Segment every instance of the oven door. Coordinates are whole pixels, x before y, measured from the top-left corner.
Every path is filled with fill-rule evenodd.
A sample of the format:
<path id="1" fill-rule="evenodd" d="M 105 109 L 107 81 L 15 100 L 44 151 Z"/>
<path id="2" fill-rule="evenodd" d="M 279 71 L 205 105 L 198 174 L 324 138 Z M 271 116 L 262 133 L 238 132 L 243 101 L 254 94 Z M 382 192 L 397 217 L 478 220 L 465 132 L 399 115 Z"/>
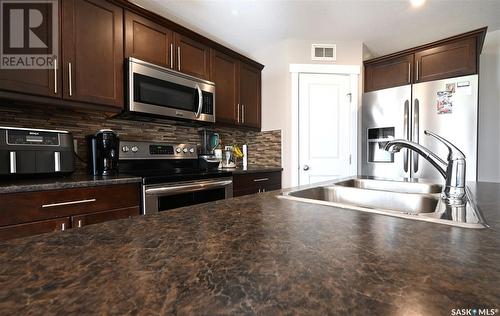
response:
<path id="1" fill-rule="evenodd" d="M 155 214 L 159 212 L 181 207 L 218 200 L 230 198 L 233 196 L 233 189 L 232 178 L 218 178 L 216 179 L 211 179 L 192 181 L 169 183 L 158 185 L 151 185 L 143 186 L 143 213 L 146 215 Z"/>
<path id="2" fill-rule="evenodd" d="M 215 122 L 215 112 L 214 103 L 215 85 L 211 82 L 192 77 L 172 70 L 132 58 L 129 58 L 128 99 L 128 110 L 135 113 L 139 113 L 171 118 L 175 118 L 200 121 Z"/>

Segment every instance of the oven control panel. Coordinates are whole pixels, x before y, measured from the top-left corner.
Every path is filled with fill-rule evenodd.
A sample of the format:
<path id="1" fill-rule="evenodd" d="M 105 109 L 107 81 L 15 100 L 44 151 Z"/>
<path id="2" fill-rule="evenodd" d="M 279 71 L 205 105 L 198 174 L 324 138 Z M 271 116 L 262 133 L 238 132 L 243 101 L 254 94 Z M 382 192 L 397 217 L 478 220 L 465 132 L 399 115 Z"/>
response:
<path id="1" fill-rule="evenodd" d="M 197 147 L 193 144 L 175 144 L 167 143 L 131 141 L 120 141 L 120 146 L 121 148 L 119 158 L 120 160 L 133 159 L 197 159 Z"/>

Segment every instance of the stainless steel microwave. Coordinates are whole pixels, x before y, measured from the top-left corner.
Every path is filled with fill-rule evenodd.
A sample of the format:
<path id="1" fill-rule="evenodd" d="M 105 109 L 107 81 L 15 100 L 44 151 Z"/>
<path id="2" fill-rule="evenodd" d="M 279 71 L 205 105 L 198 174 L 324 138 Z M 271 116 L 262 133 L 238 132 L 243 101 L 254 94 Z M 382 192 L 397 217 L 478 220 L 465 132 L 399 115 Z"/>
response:
<path id="1" fill-rule="evenodd" d="M 125 111 L 129 114 L 151 116 L 168 119 L 177 119 L 206 122 L 215 122 L 215 83 L 204 80 L 134 58 L 128 58 L 128 98 Z"/>

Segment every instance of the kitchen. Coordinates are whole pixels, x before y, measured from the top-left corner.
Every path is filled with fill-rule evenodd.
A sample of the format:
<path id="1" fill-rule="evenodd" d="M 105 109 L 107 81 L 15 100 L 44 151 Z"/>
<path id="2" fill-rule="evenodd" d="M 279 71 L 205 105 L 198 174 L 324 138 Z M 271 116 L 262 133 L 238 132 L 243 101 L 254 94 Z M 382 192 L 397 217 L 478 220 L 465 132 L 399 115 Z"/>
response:
<path id="1" fill-rule="evenodd" d="M 34 9 L 58 22 L 40 29 L 20 24 L 31 37 L 18 45 L 32 44 L 33 35 L 42 41 L 51 38 L 54 58 L 50 68 L 20 70 L 18 65 L 4 65 L 0 71 L 0 166 L 1 306 L 3 313 L 38 314 L 272 314 L 452 314 L 454 309 L 498 309 L 500 276 L 498 194 L 498 139 L 494 139 L 498 80 L 498 1 L 480 5 L 471 1 L 450 9 L 455 13 L 475 11 L 474 20 L 449 18 L 449 29 L 423 28 L 420 38 L 400 37 L 400 41 L 357 40 L 366 29 L 323 36 L 336 45 L 325 44 L 317 38 L 273 40 L 271 29 L 289 28 L 294 15 L 315 20 L 327 8 L 347 11 L 367 7 L 360 16 L 369 22 L 386 11 L 397 11 L 409 18 L 430 17 L 444 5 L 430 1 L 414 8 L 409 1 L 371 5 L 366 2 L 249 2 L 171 1 L 166 5 L 154 1 L 75 0 L 50 2 Z M 426 112 L 417 88 L 445 80 L 432 92 L 432 103 L 439 97 L 441 107 Z M 263 22 L 262 29 L 247 20 L 250 13 L 267 15 L 275 9 L 283 9 L 281 19 Z M 303 158 L 337 153 L 324 141 L 338 142 L 339 159 L 324 164 Z M 378 103 L 370 100 L 384 92 L 409 89 L 409 96 Z M 10 10 L 10 28 L 26 7 L 6 0 L 3 10 Z M 18 58 L 47 52 L 40 49 L 3 51 Z M 396 122 L 369 123 L 376 118 L 388 119 L 396 111 L 402 111 Z M 426 126 L 434 117 L 453 123 Z M 239 19 L 246 21 L 229 32 L 227 25 Z M 440 141 L 441 136 L 450 141 L 450 156 Z M 326 92 L 302 89 L 314 86 L 329 86 Z M 265 48 L 250 50 L 257 40 Z M 306 114 L 314 124 L 302 125 Z M 325 109 L 324 100 L 336 104 Z M 228 13 L 214 20 L 223 9 Z M 293 28 L 308 28 L 298 22 Z M 304 104 L 303 93 L 311 93 Z M 302 11 L 311 4 L 311 12 Z"/>

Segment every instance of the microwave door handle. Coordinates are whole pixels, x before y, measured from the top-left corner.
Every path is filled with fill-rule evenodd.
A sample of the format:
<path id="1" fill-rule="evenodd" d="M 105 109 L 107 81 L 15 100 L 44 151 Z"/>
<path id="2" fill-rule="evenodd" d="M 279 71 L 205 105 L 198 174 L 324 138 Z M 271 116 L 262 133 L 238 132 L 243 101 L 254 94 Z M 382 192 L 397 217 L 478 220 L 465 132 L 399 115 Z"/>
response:
<path id="1" fill-rule="evenodd" d="M 196 88 L 198 92 L 198 108 L 196 114 L 197 119 L 199 117 L 200 117 L 202 109 L 203 101 L 203 97 L 202 92 L 199 86 L 200 85 L 196 85 Z"/>

